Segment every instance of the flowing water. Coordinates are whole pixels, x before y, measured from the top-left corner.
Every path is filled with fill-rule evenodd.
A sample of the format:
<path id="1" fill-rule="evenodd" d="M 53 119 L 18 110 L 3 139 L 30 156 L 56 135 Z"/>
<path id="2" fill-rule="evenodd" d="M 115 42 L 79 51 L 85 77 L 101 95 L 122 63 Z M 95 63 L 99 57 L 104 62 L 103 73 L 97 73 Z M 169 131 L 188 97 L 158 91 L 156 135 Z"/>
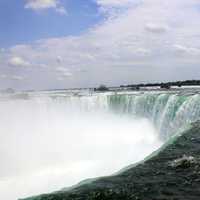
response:
<path id="1" fill-rule="evenodd" d="M 30 93 L 28 95 L 18 97 L 14 96 L 7 98 L 1 98 L 0 105 L 0 133 L 1 137 L 0 152 L 1 163 L 0 170 L 0 199 L 11 200 L 42 193 L 51 192 L 76 183 L 84 179 L 112 174 L 113 173 L 128 165 L 142 160 L 152 152 L 157 149 L 171 136 L 182 129 L 190 123 L 200 118 L 200 95 L 196 93 L 176 92 L 142 92 L 120 93 L 99 93 L 87 94 L 79 96 L 70 94 L 63 92 L 47 92 L 45 93 Z"/>

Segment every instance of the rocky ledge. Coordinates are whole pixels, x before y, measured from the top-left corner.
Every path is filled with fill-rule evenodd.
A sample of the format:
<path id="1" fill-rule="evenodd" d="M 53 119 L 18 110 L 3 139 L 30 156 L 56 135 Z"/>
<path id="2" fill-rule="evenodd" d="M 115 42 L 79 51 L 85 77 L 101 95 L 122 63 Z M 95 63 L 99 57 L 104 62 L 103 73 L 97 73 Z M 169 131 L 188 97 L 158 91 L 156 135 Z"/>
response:
<path id="1" fill-rule="evenodd" d="M 200 122 L 196 122 L 186 131 L 166 144 L 162 149 L 147 160 L 114 176 L 104 177 L 82 184 L 69 190 L 64 190 L 54 193 L 25 199 L 28 200 L 199 200 L 200 198 Z"/>

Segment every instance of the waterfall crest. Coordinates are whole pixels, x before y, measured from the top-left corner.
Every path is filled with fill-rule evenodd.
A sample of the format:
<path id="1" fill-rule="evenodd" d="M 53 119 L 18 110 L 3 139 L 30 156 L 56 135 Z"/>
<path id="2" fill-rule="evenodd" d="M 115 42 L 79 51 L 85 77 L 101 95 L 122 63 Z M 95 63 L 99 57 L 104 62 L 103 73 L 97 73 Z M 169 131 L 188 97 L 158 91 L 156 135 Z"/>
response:
<path id="1" fill-rule="evenodd" d="M 167 139 L 171 136 L 185 127 L 189 124 L 196 121 L 200 119 L 200 94 L 192 95 L 167 94 L 150 94 L 146 94 L 134 95 L 112 95 L 107 97 L 108 106 L 115 111 L 117 110 L 121 113 L 127 113 L 132 115 L 136 117 L 142 117 L 147 118 L 152 121 L 155 126 L 159 132 L 162 138 Z"/>
<path id="2" fill-rule="evenodd" d="M 155 93 L 148 92 L 144 93 L 139 93 L 127 94 L 96 94 L 85 96 L 52 97 L 49 101 L 50 103 L 53 98 L 53 103 L 62 104 L 63 106 L 67 103 L 71 109 L 77 109 L 83 112 L 94 112 L 98 111 L 105 112 L 112 112 L 119 115 L 130 115 L 137 118 L 146 118 L 150 120 L 156 127 L 160 134 L 161 138 L 167 139 L 178 131 L 179 131 L 189 124 L 189 123 L 194 122 L 200 119 L 200 94 L 190 94 L 162 93 L 155 92 Z M 42 100 L 37 99 L 41 104 Z"/>

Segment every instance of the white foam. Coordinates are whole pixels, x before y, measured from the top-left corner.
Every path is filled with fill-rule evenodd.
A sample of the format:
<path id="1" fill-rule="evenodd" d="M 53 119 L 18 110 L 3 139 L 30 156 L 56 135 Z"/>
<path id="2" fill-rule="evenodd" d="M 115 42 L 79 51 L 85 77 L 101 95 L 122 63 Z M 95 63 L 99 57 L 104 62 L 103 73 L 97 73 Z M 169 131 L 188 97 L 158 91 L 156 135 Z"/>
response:
<path id="1" fill-rule="evenodd" d="M 111 174 L 130 164 L 141 160 L 161 145 L 155 130 L 150 122 L 144 119 L 135 119 L 131 117 L 115 115 L 101 110 L 90 112 L 90 109 L 82 110 L 76 108 L 76 104 L 72 105 L 65 102 L 53 101 L 43 97 L 42 99 L 32 100 L 16 100 L 0 102 L 0 135 L 1 139 L 0 143 L 0 156 L 1 160 L 0 171 L 0 199 L 11 200 L 33 195 L 50 192 L 72 185 L 84 179 Z"/>

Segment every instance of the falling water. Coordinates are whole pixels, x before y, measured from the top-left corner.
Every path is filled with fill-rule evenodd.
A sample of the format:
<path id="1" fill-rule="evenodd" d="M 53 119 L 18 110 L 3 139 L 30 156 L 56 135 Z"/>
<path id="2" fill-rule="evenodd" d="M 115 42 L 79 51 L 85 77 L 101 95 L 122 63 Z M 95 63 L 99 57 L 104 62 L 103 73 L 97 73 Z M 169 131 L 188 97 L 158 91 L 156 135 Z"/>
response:
<path id="1" fill-rule="evenodd" d="M 200 118 L 200 95 L 188 95 L 176 93 L 146 92 L 145 93 L 135 92 L 136 93 L 114 94 L 116 93 L 96 94 L 79 96 L 56 93 L 32 93 L 22 98 L 5 98 L 1 99 L 0 104 L 1 121 L 0 128 L 1 139 L 0 152 L 1 161 L 0 172 L 0 199 L 11 200 L 27 196 L 53 191 L 77 183 L 83 179 L 111 174 L 119 170 L 125 166 L 141 160 L 155 150 L 159 148 L 164 141 L 188 124 Z"/>

